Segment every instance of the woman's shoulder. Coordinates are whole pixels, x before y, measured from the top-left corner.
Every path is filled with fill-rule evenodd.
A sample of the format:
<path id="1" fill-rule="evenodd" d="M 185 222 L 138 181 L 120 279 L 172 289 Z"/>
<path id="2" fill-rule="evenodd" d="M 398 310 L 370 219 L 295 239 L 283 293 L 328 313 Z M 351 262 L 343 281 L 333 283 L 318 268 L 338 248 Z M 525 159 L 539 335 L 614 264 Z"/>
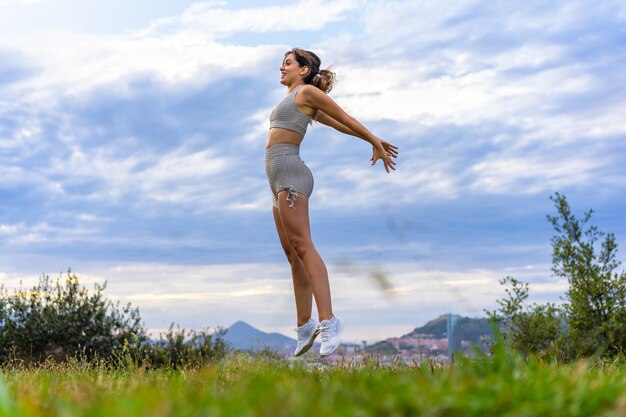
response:
<path id="1" fill-rule="evenodd" d="M 321 90 L 313 85 L 309 84 L 304 84 L 299 90 L 300 95 L 304 96 L 305 97 L 310 97 L 320 95 L 326 95 L 326 93 Z"/>
<path id="2" fill-rule="evenodd" d="M 321 104 L 322 103 L 329 99 L 328 98 L 327 94 L 318 88 L 313 85 L 306 84 L 299 88 L 299 92 L 296 96 L 294 101 L 296 105 L 302 105 L 307 106 L 314 109 L 318 109 Z"/>
<path id="3" fill-rule="evenodd" d="M 321 92 L 318 88 L 311 84 L 302 84 L 300 88 L 300 91 L 305 92 L 303 91 L 310 92 L 314 90 L 318 90 Z"/>

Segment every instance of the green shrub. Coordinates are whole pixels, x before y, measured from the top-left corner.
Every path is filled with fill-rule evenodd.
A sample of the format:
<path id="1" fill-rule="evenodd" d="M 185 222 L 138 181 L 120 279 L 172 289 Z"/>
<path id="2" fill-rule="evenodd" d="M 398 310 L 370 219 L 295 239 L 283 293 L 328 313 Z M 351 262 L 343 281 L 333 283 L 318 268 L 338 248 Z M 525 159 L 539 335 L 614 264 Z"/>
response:
<path id="1" fill-rule="evenodd" d="M 33 288 L 26 290 L 21 287 L 10 293 L 0 285 L 0 364 L 40 364 L 46 361 L 63 362 L 70 360 L 77 360 L 85 362 L 101 362 L 110 367 L 122 367 L 133 366 L 179 368 L 196 367 L 224 356 L 227 349 L 223 338 L 224 330 L 219 328 L 212 334 L 205 330 L 197 332 L 171 326 L 169 330 L 156 341 L 149 339 L 141 321 L 139 310 L 129 304 L 122 306 L 107 299 L 103 295 L 106 285 L 95 284 L 91 291 L 80 285 L 78 278 L 75 274 L 68 273 L 64 280 L 60 277 L 53 281 L 47 276 L 42 276 Z"/>
<path id="2" fill-rule="evenodd" d="M 512 277 L 501 280 L 501 284 L 507 286 L 507 297 L 498 301 L 499 308 L 487 313 L 492 321 L 502 328 L 503 339 L 516 349 L 524 353 L 535 353 L 569 361 L 577 358 L 595 356 L 613 358 L 624 355 L 626 344 L 626 272 L 615 272 L 621 263 L 616 260 L 617 246 L 614 234 L 606 234 L 588 224 L 592 214 L 590 209 L 581 220 L 574 216 L 565 197 L 558 193 L 551 197 L 558 215 L 547 217 L 557 234 L 551 240 L 553 249 L 552 262 L 554 275 L 567 279 L 569 287 L 563 298 L 564 303 L 560 306 L 551 303 L 527 305 L 528 285 Z"/>
<path id="3" fill-rule="evenodd" d="M 559 356 L 560 343 L 564 337 L 563 318 L 563 313 L 556 305 L 549 303 L 543 305 L 533 304 L 529 306 L 527 300 L 529 291 L 528 285 L 512 277 L 507 277 L 500 280 L 501 285 L 511 286 L 506 288 L 507 298 L 497 301 L 500 307 L 495 311 L 488 311 L 487 313 L 491 321 L 501 329 L 501 339 L 514 349 L 526 355 L 535 354 L 540 357 L 547 356 Z"/>
<path id="4" fill-rule="evenodd" d="M 225 330 L 221 328 L 212 333 L 208 330 L 194 331 L 188 331 L 172 324 L 165 334 L 160 334 L 157 341 L 144 344 L 140 353 L 137 358 L 140 363 L 156 367 L 166 367 L 172 369 L 201 367 L 209 362 L 223 358 L 228 350 L 224 338 Z"/>
<path id="5" fill-rule="evenodd" d="M 567 320 L 568 334 L 563 346 L 572 357 L 599 355 L 612 357 L 626 349 L 626 272 L 615 272 L 620 264 L 616 259 L 618 245 L 613 234 L 606 234 L 587 224 L 593 212 L 589 210 L 580 221 L 572 213 L 564 196 L 557 194 L 552 198 L 560 216 L 547 216 L 557 233 L 552 239 L 553 253 L 553 271 L 557 276 L 567 278 L 569 286 L 563 306 L 563 311 Z"/>
<path id="6" fill-rule="evenodd" d="M 80 285 L 76 275 L 68 272 L 65 279 L 58 278 L 52 282 L 48 276 L 42 276 L 33 288 L 26 290 L 21 287 L 10 293 L 5 289 L 4 285 L 0 286 L 0 361 L 17 360 L 29 362 L 41 362 L 49 358 L 62 361 L 69 357 L 82 356 L 87 359 L 109 357 L 124 346 L 125 341 L 138 345 L 146 341 L 147 337 L 141 323 L 138 309 L 132 308 L 130 304 L 121 307 L 119 302 L 115 304 L 103 296 L 106 285 L 95 284 L 92 292 Z"/>

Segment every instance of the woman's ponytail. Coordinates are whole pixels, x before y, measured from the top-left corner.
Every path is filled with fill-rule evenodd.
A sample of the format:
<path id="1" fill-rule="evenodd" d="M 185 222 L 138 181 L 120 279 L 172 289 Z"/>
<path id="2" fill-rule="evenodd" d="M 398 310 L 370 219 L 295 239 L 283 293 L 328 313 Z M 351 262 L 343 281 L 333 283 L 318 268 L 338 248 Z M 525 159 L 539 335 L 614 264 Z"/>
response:
<path id="1" fill-rule="evenodd" d="M 329 66 L 329 68 L 321 70 L 314 76 L 310 83 L 311 84 L 328 94 L 332 90 L 335 80 L 336 74 L 332 71 L 331 71 Z"/>

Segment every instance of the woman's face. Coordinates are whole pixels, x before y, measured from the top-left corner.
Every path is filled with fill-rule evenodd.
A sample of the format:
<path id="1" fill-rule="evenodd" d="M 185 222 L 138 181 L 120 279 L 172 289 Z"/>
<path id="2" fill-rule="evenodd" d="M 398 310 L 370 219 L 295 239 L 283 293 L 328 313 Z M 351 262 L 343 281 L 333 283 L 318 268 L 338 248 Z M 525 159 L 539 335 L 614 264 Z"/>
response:
<path id="1" fill-rule="evenodd" d="M 307 67 L 300 67 L 293 54 L 288 54 L 285 58 L 280 68 L 281 75 L 280 78 L 280 83 L 287 86 L 300 79 L 304 77 L 308 71 Z"/>

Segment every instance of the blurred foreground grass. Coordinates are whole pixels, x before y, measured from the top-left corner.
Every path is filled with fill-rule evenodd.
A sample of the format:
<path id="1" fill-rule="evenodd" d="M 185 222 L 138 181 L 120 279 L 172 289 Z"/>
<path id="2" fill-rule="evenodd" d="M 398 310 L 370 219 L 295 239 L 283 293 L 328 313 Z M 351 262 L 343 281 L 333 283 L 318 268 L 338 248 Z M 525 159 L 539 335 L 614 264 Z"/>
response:
<path id="1" fill-rule="evenodd" d="M 520 416 L 626 416 L 626 366 L 622 364 L 600 364 L 596 362 L 579 362 L 568 365 L 556 365 L 533 359 L 525 360 L 500 348 L 493 357 L 464 358 L 451 365 L 438 366 L 426 363 L 421 366 L 392 365 L 382 367 L 375 359 L 360 365 L 307 367 L 301 362 L 290 362 L 240 355 L 232 355 L 215 364 L 192 370 L 148 370 L 129 365 L 126 369 L 108 370 L 105 366 L 79 364 L 49 365 L 31 369 L 4 369 L 0 381 L 0 416 L 64 416 L 178 416 Z"/>

